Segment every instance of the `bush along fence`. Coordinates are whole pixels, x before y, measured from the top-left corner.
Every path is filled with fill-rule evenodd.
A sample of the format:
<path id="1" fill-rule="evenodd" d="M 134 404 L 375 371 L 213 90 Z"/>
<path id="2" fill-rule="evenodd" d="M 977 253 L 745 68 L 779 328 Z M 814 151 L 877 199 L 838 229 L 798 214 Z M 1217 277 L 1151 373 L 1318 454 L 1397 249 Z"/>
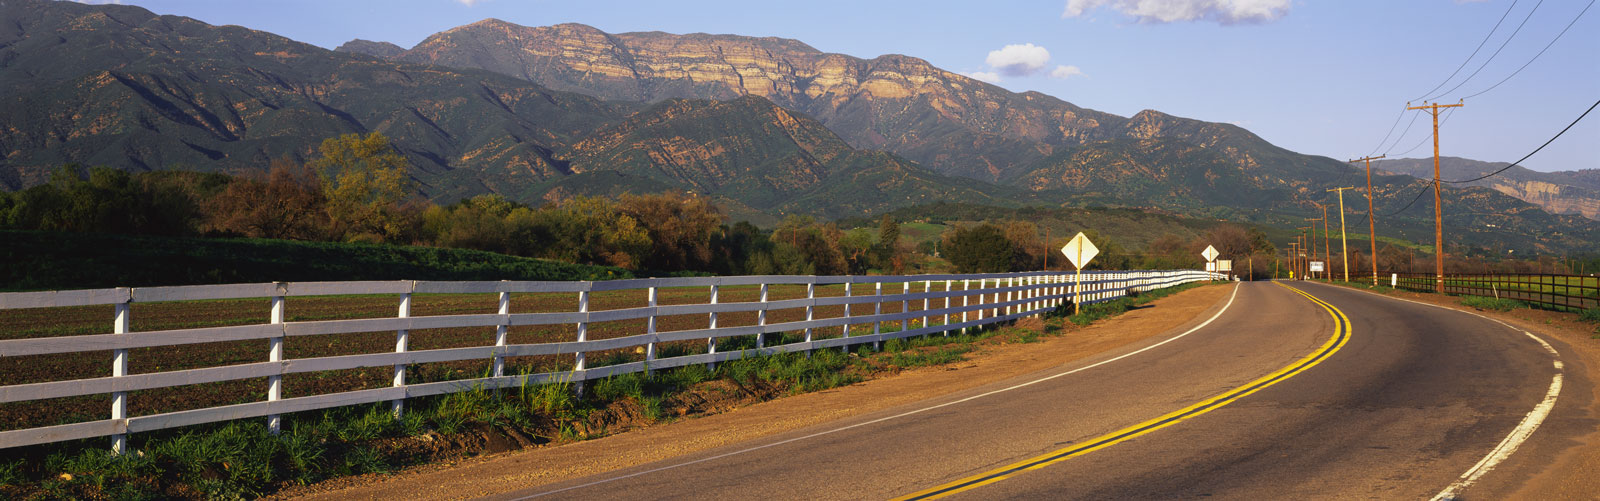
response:
<path id="1" fill-rule="evenodd" d="M 1446 274 L 1443 278 L 1443 292 L 1447 294 L 1478 296 L 1519 301 L 1541 308 L 1562 311 L 1577 311 L 1600 307 L 1600 277 L 1579 275 L 1529 274 Z M 1394 288 L 1423 292 L 1435 292 L 1438 278 L 1432 273 L 1392 273 L 1383 279 L 1390 282 Z"/>
<path id="2" fill-rule="evenodd" d="M 278 432 L 281 414 L 388 401 L 398 419 L 407 398 L 550 383 L 571 383 L 581 391 L 583 382 L 614 375 L 775 354 L 880 343 L 890 339 L 958 331 L 1043 314 L 1070 303 L 1079 291 L 1084 305 L 1145 291 L 1224 277 L 1211 272 L 1171 271 L 1084 272 L 1075 288 L 1073 275 L 1056 272 L 901 276 L 755 276 L 634 279 L 592 282 L 506 281 L 462 282 L 413 281 L 272 283 L 0 293 L 0 316 L 31 312 L 24 335 L 10 333 L 0 343 L 0 406 L 34 404 L 53 409 L 52 400 L 89 399 L 97 407 L 110 395 L 110 418 L 58 418 L 49 425 L 25 423 L 0 432 L 0 449 L 107 436 L 114 452 L 126 452 L 128 434 L 247 418 L 266 418 L 269 430 Z M 178 410 L 147 406 L 143 415 L 130 414 L 130 400 L 146 390 L 184 391 L 176 400 L 204 402 L 201 391 L 181 390 L 210 384 L 250 384 L 238 401 Z M 384 371 L 379 387 L 289 396 L 284 378 L 353 370 Z M 286 358 L 286 347 L 295 343 L 335 345 L 353 336 L 376 336 L 385 348 L 392 333 L 393 351 Z M 133 313 L 139 303 L 159 303 L 183 321 L 156 326 L 208 326 L 135 331 Z M 267 307 L 226 325 L 196 319 L 192 312 L 234 304 L 258 310 L 264 298 Z M 316 299 L 331 302 L 334 319 L 288 321 L 288 304 Z M 390 318 L 340 318 L 340 304 L 383 301 L 399 312 Z M 100 333 L 109 312 L 109 334 L 59 335 L 50 324 L 85 315 Z M 426 381 L 418 367 L 440 363 L 466 364 L 477 369 L 460 378 Z M 424 332 L 466 332 L 453 346 L 435 349 L 409 349 L 415 336 Z M 413 316 L 414 298 L 426 306 L 462 296 L 480 297 L 483 313 L 461 313 L 477 307 L 438 308 Z M 207 346 L 243 350 L 257 362 L 238 363 L 238 354 L 206 363 L 218 351 Z M 153 360 L 138 373 L 130 372 L 131 354 Z M 529 361 L 522 374 L 507 370 L 512 361 Z M 513 295 L 524 305 L 537 312 L 513 312 Z M 110 353 L 108 377 L 102 363 L 94 359 Z M 600 308 L 590 308 L 594 297 L 602 298 Z"/>

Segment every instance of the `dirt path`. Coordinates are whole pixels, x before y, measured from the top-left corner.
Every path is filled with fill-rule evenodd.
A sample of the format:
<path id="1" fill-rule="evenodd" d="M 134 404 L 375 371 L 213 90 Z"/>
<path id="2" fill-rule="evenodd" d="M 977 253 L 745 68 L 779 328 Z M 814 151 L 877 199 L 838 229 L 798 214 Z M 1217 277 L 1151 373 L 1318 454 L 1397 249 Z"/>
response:
<path id="1" fill-rule="evenodd" d="M 1577 320 L 1574 314 L 1532 309 L 1517 309 L 1507 312 L 1477 309 L 1460 304 L 1460 297 L 1402 291 L 1395 291 L 1385 295 L 1472 312 L 1501 320 L 1517 327 L 1539 335 L 1556 344 L 1564 359 L 1568 371 L 1585 371 L 1588 381 L 1600 382 L 1600 339 L 1596 339 L 1596 325 Z M 1530 478 L 1511 494 L 1507 499 L 1554 500 L 1591 500 L 1600 493 L 1600 445 L 1600 429 L 1591 428 L 1590 432 L 1574 439 L 1571 447 L 1553 453 L 1554 457 L 1541 467 L 1529 467 Z M 1600 417 L 1600 384 L 1587 387 L 1572 386 L 1571 390 L 1583 391 L 1585 395 L 1575 395 L 1564 391 L 1560 402 L 1583 406 L 1581 414 L 1592 420 Z M 1540 458 L 1533 463 L 1544 462 Z"/>
<path id="2" fill-rule="evenodd" d="M 1051 368 L 1168 332 L 1187 323 L 1225 300 L 1232 286 L 1209 286 L 1184 291 L 1111 319 L 1056 337 L 1041 337 L 1038 343 L 993 345 L 969 354 L 967 360 L 950 365 L 918 369 L 842 388 L 782 398 L 718 414 L 693 418 L 584 442 L 506 453 L 444 465 L 423 466 L 389 476 L 368 476 L 334 480 L 305 488 L 285 491 L 278 497 L 302 497 L 312 499 L 393 499 L 400 498 L 461 499 L 524 488 L 627 467 L 745 441 L 927 399 Z"/>

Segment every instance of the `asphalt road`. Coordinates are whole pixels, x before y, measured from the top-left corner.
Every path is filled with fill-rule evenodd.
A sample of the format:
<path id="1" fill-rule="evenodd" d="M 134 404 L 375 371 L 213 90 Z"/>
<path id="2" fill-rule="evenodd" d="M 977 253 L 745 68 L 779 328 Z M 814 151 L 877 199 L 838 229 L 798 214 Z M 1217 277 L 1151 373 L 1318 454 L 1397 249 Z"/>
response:
<path id="1" fill-rule="evenodd" d="M 1037 374 L 878 413 L 692 455 L 508 494 L 501 498 L 584 499 L 886 499 L 931 492 L 953 499 L 1304 498 L 1430 498 L 1460 480 L 1470 470 L 1484 473 L 1460 493 L 1463 498 L 1490 497 L 1508 492 L 1562 448 L 1559 442 L 1584 421 L 1550 398 L 1558 358 L 1533 338 L 1481 317 L 1330 286 L 1292 282 L 1294 286 L 1330 304 L 1327 308 L 1279 283 L 1240 283 L 1234 295 L 1187 325 L 1143 343 Z M 1530 414 L 1542 404 L 1555 415 L 1508 459 L 1489 469 L 1478 464 L 1519 428 L 1526 432 Z"/>

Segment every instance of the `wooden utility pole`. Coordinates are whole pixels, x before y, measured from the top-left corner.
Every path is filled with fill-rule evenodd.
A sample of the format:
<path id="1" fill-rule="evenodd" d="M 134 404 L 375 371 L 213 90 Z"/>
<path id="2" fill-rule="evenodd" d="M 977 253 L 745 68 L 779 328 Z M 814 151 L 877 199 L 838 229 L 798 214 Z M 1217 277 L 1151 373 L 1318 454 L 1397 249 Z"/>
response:
<path id="1" fill-rule="evenodd" d="M 1378 282 L 1376 263 L 1376 249 L 1375 228 L 1373 202 L 1374 198 L 1371 181 L 1371 160 L 1386 158 L 1386 154 L 1375 157 L 1370 156 L 1360 159 L 1349 161 L 1353 163 L 1359 161 L 1364 162 L 1366 166 L 1367 198 L 1369 205 L 1368 213 L 1369 219 L 1369 241 L 1371 248 L 1371 255 L 1369 256 L 1371 264 L 1373 286 L 1376 287 Z"/>
<path id="2" fill-rule="evenodd" d="M 1342 202 L 1342 190 L 1355 189 L 1354 187 L 1342 187 L 1326 190 L 1338 193 L 1339 205 L 1339 213 L 1341 217 L 1341 235 L 1343 274 L 1345 282 L 1349 282 L 1348 257 L 1348 249 L 1345 222 L 1344 206 Z"/>
<path id="3" fill-rule="evenodd" d="M 1321 218 L 1305 218 L 1310 224 L 1308 228 L 1309 234 L 1306 239 L 1306 245 L 1302 247 L 1302 251 L 1308 246 L 1310 250 L 1310 261 L 1314 261 L 1318 260 L 1317 247 L 1315 244 L 1316 222 L 1321 220 Z M 1305 272 L 1310 273 L 1309 262 L 1307 264 Z"/>
<path id="4" fill-rule="evenodd" d="M 1325 263 L 1324 277 L 1331 279 L 1331 252 L 1329 244 L 1329 235 L 1327 211 L 1327 206 L 1317 204 L 1322 210 L 1323 215 L 1321 219 L 1323 223 L 1324 229 L 1323 233 L 1324 239 L 1323 256 Z"/>
<path id="5" fill-rule="evenodd" d="M 1048 263 L 1049 257 L 1053 248 L 1050 241 L 1050 228 L 1046 227 L 1044 260 L 1044 270 L 1048 271 L 1049 269 Z"/>
<path id="6" fill-rule="evenodd" d="M 1443 293 L 1444 289 L 1443 271 L 1444 253 L 1444 247 L 1442 239 L 1442 208 L 1441 185 L 1439 162 L 1439 141 L 1438 130 L 1439 124 L 1438 117 L 1440 108 L 1462 107 L 1465 103 L 1459 102 L 1454 105 L 1441 105 L 1436 102 L 1431 104 L 1413 107 L 1407 103 L 1407 110 L 1429 110 L 1433 120 L 1434 172 L 1435 211 L 1436 215 L 1436 293 Z"/>

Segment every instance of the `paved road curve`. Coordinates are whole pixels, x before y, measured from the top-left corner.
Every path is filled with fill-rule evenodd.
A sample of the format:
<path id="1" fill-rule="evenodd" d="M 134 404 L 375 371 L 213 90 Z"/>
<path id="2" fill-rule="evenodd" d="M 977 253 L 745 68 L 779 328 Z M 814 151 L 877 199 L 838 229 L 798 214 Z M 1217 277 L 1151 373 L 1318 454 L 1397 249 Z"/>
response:
<path id="1" fill-rule="evenodd" d="M 1463 493 L 1480 497 L 1512 488 L 1542 456 L 1548 456 L 1564 430 L 1537 430 L 1514 458 L 1489 469 L 1479 463 L 1496 450 L 1506 455 L 1513 430 L 1528 431 L 1536 409 L 1564 411 L 1551 397 L 1558 358 L 1532 337 L 1485 318 L 1335 287 L 1301 283 L 1283 284 L 1257 282 L 1240 284 L 1231 297 L 1188 325 L 1141 344 L 1044 372 L 916 404 L 734 446 L 510 494 L 503 498 L 579 499 L 702 498 L 737 499 L 883 499 L 919 495 L 960 499 L 1031 498 L 1429 498 L 1460 482 L 1465 472 L 1484 472 Z"/>

